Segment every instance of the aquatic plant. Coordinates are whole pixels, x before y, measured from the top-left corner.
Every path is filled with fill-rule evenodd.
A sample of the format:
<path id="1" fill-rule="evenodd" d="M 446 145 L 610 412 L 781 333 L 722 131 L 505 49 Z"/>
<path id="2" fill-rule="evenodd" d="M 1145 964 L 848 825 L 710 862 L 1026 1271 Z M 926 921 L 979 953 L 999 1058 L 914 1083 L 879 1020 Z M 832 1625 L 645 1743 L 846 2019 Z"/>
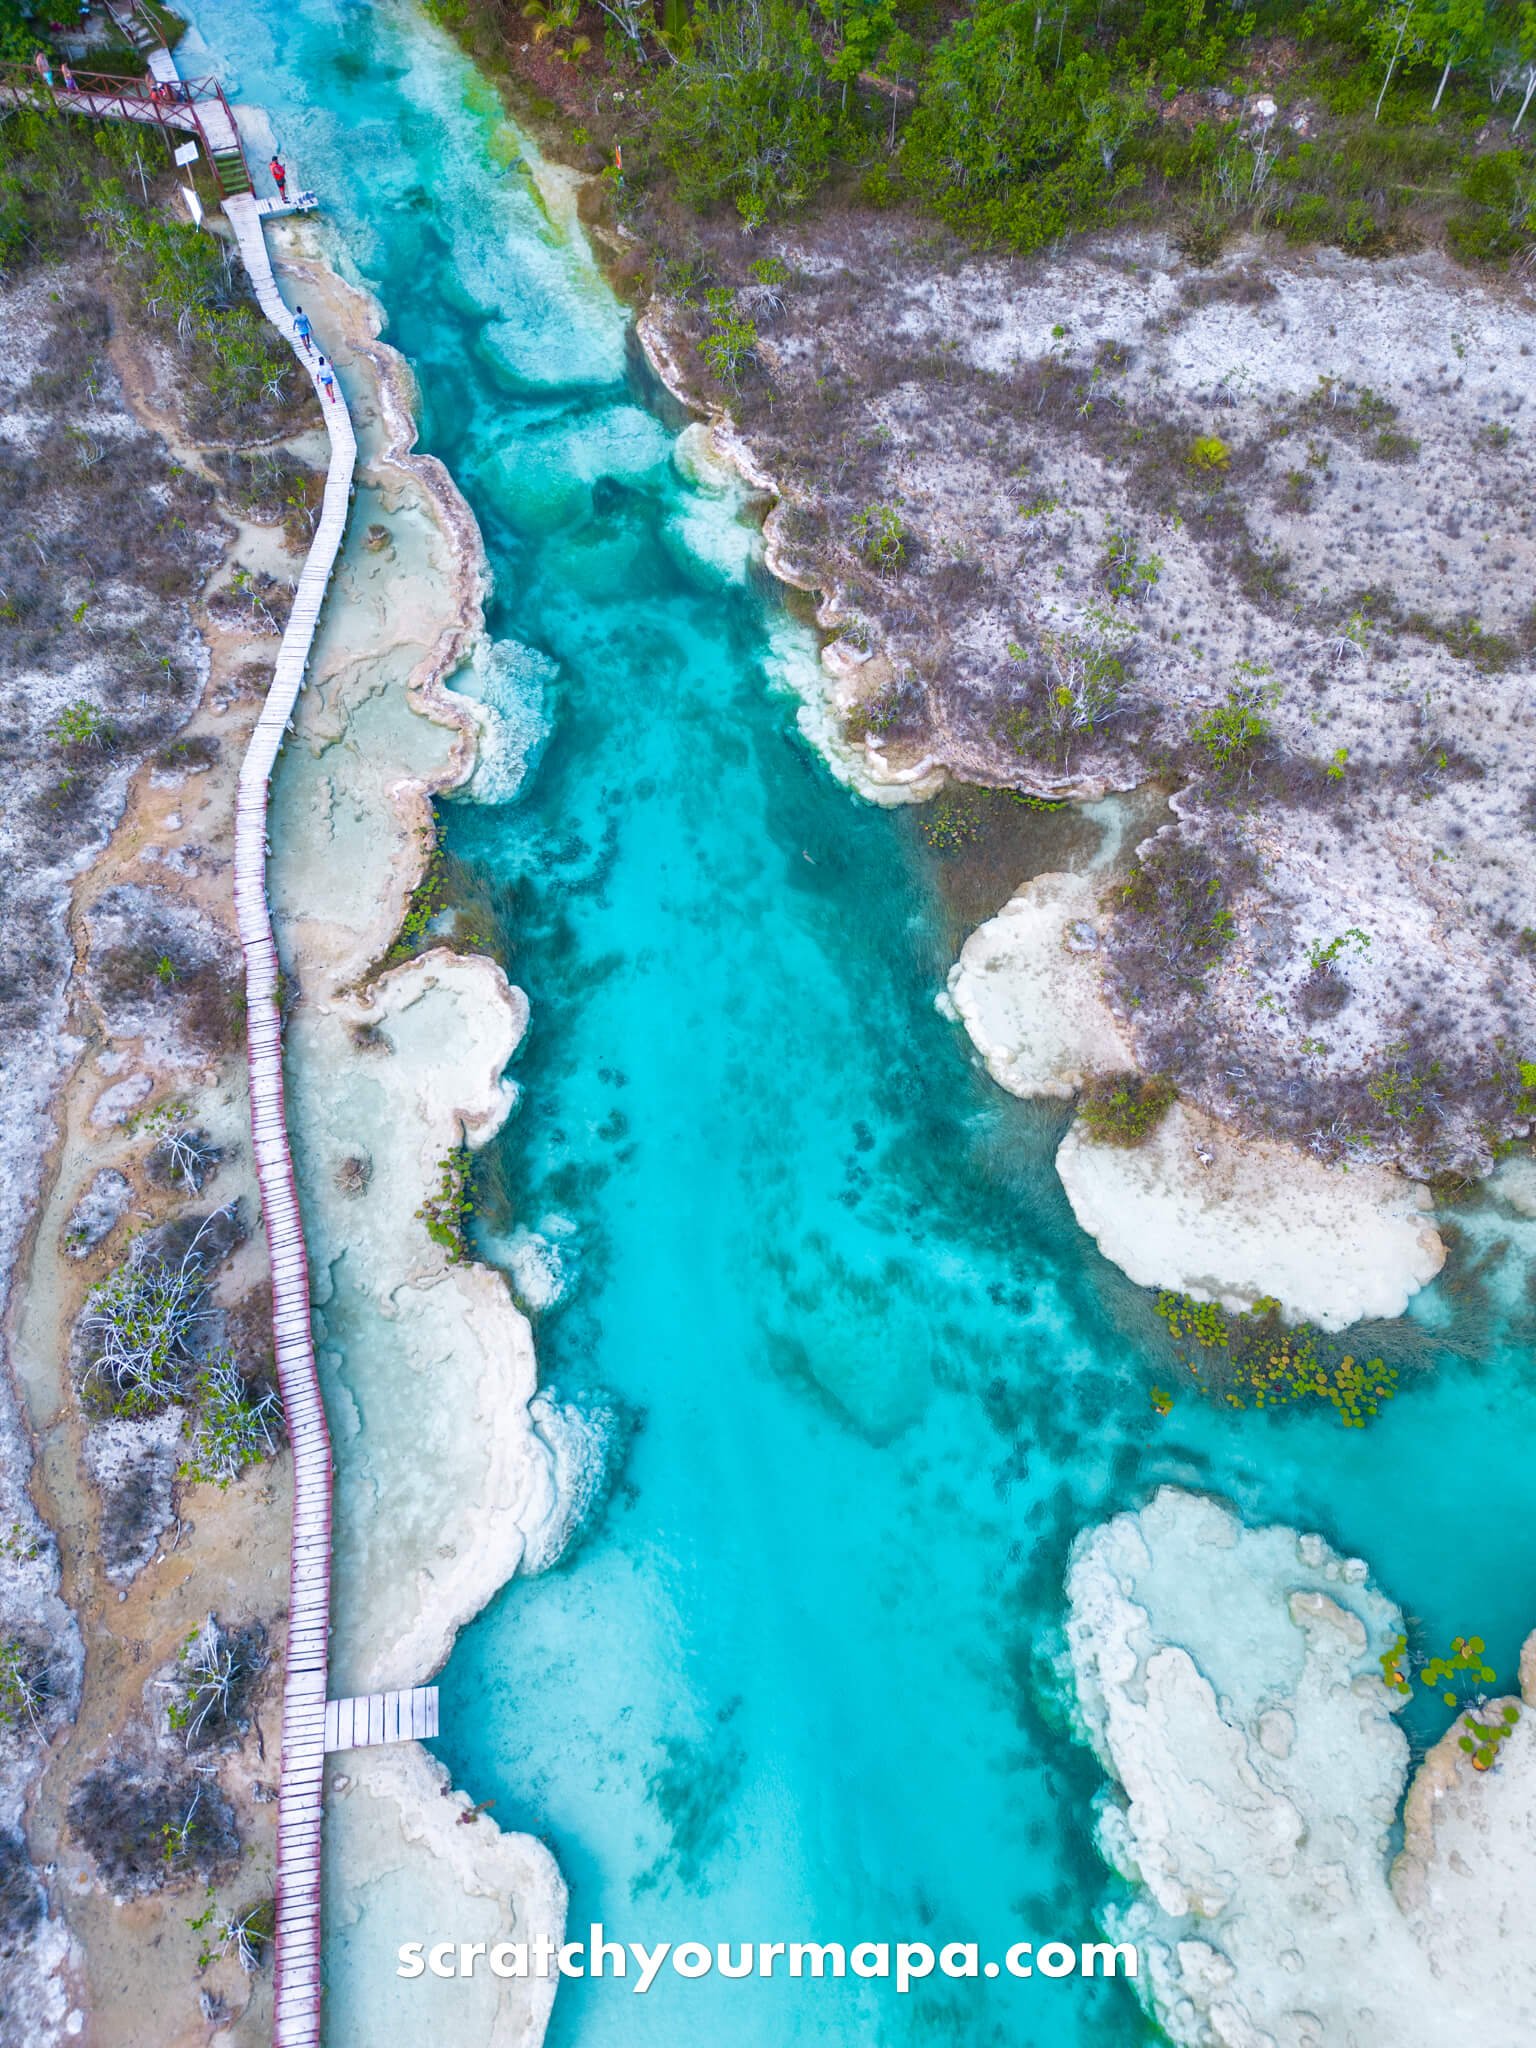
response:
<path id="1" fill-rule="evenodd" d="M 940 852 L 954 852 L 976 841 L 981 832 L 983 823 L 981 794 L 973 787 L 963 786 L 957 789 L 946 789 L 924 806 L 919 822 L 923 838 L 929 846 Z"/>
<path id="2" fill-rule="evenodd" d="M 408 958 L 416 951 L 445 907 L 446 880 L 443 854 L 438 843 L 435 824 L 431 829 L 430 849 L 422 876 L 412 892 L 403 915 L 399 930 L 386 955 L 386 964 L 395 964 Z"/>
<path id="3" fill-rule="evenodd" d="M 1458 1740 L 1458 1748 L 1470 1756 L 1474 1770 L 1487 1771 L 1496 1761 L 1500 1746 L 1513 1731 L 1520 1718 L 1520 1708 L 1513 1703 L 1506 1703 L 1493 1721 L 1484 1720 L 1478 1713 L 1469 1711 L 1462 1722 L 1463 1732 Z"/>
<path id="4" fill-rule="evenodd" d="M 1331 1345 L 1321 1333 L 1307 1325 L 1289 1327 L 1281 1320 L 1279 1302 L 1265 1297 L 1235 1317 L 1214 1303 L 1196 1301 L 1185 1294 L 1163 1291 L 1154 1304 L 1193 1380 L 1213 1401 L 1236 1409 L 1285 1407 L 1301 1403 L 1332 1406 L 1344 1428 L 1362 1428 L 1397 1391 L 1397 1372 L 1378 1358 L 1363 1362 Z"/>
<path id="5" fill-rule="evenodd" d="M 1382 1652 L 1379 1660 L 1384 1684 L 1393 1692 L 1404 1697 L 1411 1695 L 1411 1683 L 1408 1672 L 1408 1641 L 1405 1634 L 1399 1633 L 1386 1651 Z"/>
<path id="6" fill-rule="evenodd" d="M 450 1262 L 457 1263 L 467 1256 L 463 1230 L 465 1220 L 475 1207 L 467 1188 L 471 1157 L 467 1146 L 460 1145 L 446 1155 L 441 1164 L 437 1193 L 427 1197 L 414 1215 L 425 1222 L 429 1238 L 446 1251 Z"/>
<path id="7" fill-rule="evenodd" d="M 1077 1111 L 1085 1135 L 1094 1142 L 1128 1148 L 1143 1144 L 1161 1122 L 1177 1097 L 1173 1083 L 1161 1075 L 1144 1075 L 1132 1072 L 1092 1077 L 1086 1086 Z"/>
<path id="8" fill-rule="evenodd" d="M 1480 1636 L 1453 1638 L 1450 1655 L 1431 1658 L 1419 1674 L 1421 1683 L 1428 1687 L 1441 1687 L 1445 1705 L 1454 1706 L 1471 1679 L 1482 1685 L 1496 1682 L 1497 1672 L 1484 1662 L 1485 1642 Z"/>

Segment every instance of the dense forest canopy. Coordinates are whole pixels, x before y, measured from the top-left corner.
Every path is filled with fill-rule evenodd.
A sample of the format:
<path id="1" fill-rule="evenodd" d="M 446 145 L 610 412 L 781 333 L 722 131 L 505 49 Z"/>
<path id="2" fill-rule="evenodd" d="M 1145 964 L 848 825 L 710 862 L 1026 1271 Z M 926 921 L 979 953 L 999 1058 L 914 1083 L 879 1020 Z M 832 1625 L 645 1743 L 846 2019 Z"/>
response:
<path id="1" fill-rule="evenodd" d="M 620 201 L 666 196 L 698 211 L 734 210 L 748 230 L 803 206 L 825 187 L 865 204 L 916 203 L 978 242 L 1029 250 L 1073 229 L 1113 220 L 1175 216 L 1195 255 L 1242 221 L 1371 255 L 1446 235 L 1463 258 L 1505 262 L 1526 250 L 1535 198 L 1536 0 L 978 0 L 963 9 L 929 0 L 611 0 L 432 0 L 436 13 L 483 51 L 549 85 L 548 111 L 582 116 L 581 136 L 604 151 Z"/>

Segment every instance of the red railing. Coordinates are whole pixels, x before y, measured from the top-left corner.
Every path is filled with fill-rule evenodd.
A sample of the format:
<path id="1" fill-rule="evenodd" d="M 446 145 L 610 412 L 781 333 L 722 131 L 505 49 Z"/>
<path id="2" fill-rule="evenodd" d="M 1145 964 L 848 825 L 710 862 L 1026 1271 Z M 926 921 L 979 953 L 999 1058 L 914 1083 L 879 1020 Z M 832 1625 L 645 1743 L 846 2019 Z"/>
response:
<path id="1" fill-rule="evenodd" d="M 217 82 L 211 79 L 186 82 L 178 88 L 156 85 L 154 81 L 71 69 L 72 86 L 64 82 L 61 65 L 54 63 L 51 93 L 34 65 L 20 62 L 0 63 L 0 84 L 25 97 L 29 88 L 39 100 L 48 99 L 68 110 L 151 122 L 192 132 L 198 125 L 193 98 L 197 93 L 217 93 Z"/>
<path id="2" fill-rule="evenodd" d="M 248 169 L 241 187 L 227 183 L 199 110 L 199 104 L 217 100 L 227 120 L 234 150 L 242 155 L 237 125 L 219 80 L 209 77 L 161 83 L 149 78 L 137 79 L 71 69 L 72 87 L 63 82 L 61 65 L 54 64 L 52 93 L 33 64 L 0 61 L 0 93 L 12 100 L 49 99 L 61 109 L 105 119 L 127 119 L 157 126 L 172 134 L 197 137 L 222 196 L 250 187 Z"/>

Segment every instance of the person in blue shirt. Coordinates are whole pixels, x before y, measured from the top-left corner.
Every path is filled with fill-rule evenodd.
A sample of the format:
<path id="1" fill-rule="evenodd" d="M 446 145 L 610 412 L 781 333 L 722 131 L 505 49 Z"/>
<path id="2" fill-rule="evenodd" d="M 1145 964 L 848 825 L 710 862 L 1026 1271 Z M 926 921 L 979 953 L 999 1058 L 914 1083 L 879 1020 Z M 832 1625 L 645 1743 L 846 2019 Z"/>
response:
<path id="1" fill-rule="evenodd" d="M 300 305 L 295 306 L 293 320 L 293 329 L 306 354 L 311 353 L 312 324 Z"/>

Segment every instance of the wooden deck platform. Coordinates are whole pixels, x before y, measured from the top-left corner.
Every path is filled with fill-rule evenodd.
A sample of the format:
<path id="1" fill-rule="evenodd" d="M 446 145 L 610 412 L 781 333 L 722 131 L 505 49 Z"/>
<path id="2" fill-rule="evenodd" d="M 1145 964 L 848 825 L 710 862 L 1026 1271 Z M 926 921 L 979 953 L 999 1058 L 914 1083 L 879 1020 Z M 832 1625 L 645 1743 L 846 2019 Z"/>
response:
<path id="1" fill-rule="evenodd" d="M 324 1748 L 328 1752 L 436 1737 L 439 1731 L 439 1693 L 435 1684 L 405 1690 L 333 1700 L 326 1702 Z"/>

